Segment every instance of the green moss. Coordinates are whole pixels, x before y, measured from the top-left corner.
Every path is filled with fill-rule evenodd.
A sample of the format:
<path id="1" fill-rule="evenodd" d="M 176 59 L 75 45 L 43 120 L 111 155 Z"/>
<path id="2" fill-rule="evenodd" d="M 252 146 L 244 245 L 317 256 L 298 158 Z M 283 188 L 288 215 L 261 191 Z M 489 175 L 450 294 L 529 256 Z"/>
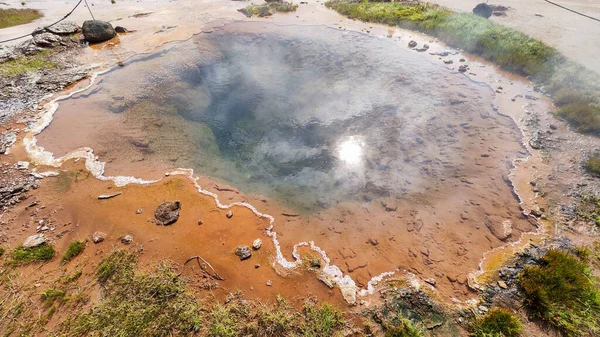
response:
<path id="1" fill-rule="evenodd" d="M 591 174 L 596 176 L 600 176 L 600 154 L 598 153 L 593 153 L 584 164 L 584 167 L 587 172 Z"/>
<path id="2" fill-rule="evenodd" d="M 0 247 L 0 257 L 4 254 L 5 250 L 3 247 Z"/>
<path id="3" fill-rule="evenodd" d="M 520 276 L 520 283 L 526 295 L 526 303 L 533 315 L 560 329 L 567 336 L 580 336 L 586 334 L 595 334 L 600 333 L 600 292 L 594 278 L 590 272 L 588 263 L 569 253 L 558 250 L 551 250 L 546 253 L 539 266 L 527 266 Z"/>
<path id="4" fill-rule="evenodd" d="M 489 313 L 475 321 L 472 327 L 472 336 L 477 337 L 517 337 L 521 335 L 522 329 L 522 325 L 518 317 L 511 312 L 510 310 L 501 308 L 494 308 Z"/>
<path id="5" fill-rule="evenodd" d="M 75 257 L 81 254 L 85 248 L 86 244 L 86 241 L 76 240 L 72 242 L 71 242 L 67 250 L 63 256 L 62 258 L 62 262 L 65 263 L 70 261 L 71 260 Z"/>
<path id="6" fill-rule="evenodd" d="M 322 303 L 320 306 L 312 303 L 305 304 L 303 309 L 304 321 L 300 328 L 301 334 L 302 336 L 317 337 L 322 337 L 333 336 L 335 332 L 346 324 L 343 313 L 328 303 Z"/>
<path id="7" fill-rule="evenodd" d="M 45 262 L 50 260 L 54 257 L 55 253 L 53 247 L 47 244 L 43 244 L 36 247 L 26 248 L 19 246 L 13 251 L 10 259 L 9 264 L 16 265 L 20 265 L 27 264 L 35 262 Z"/>
<path id="8" fill-rule="evenodd" d="M 0 9 L 0 29 L 18 25 L 26 24 L 44 16 L 40 11 L 33 9 Z"/>
<path id="9" fill-rule="evenodd" d="M 423 335 L 421 330 L 415 327 L 411 321 L 405 318 L 398 314 L 397 318 L 391 321 L 384 324 L 385 336 L 388 337 L 422 337 Z"/>
<path id="10" fill-rule="evenodd" d="M 43 52 L 33 56 L 22 56 L 16 59 L 6 62 L 0 64 L 0 75 L 13 76 L 22 74 L 27 72 L 53 68 L 59 66 L 51 60 L 49 55 L 47 52 Z"/>

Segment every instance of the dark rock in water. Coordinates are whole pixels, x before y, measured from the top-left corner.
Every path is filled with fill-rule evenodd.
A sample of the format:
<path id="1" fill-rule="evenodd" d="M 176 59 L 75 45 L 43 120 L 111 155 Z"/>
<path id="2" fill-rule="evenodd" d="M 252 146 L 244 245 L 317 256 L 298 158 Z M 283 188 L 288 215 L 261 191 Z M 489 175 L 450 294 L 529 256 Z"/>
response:
<path id="1" fill-rule="evenodd" d="M 124 27 L 120 26 L 116 26 L 115 28 L 115 32 L 118 33 L 126 33 L 130 31 Z"/>
<path id="2" fill-rule="evenodd" d="M 477 15 L 482 17 L 487 18 L 491 17 L 493 10 L 493 8 L 489 5 L 485 3 L 480 3 L 473 9 L 473 13 Z"/>
<path id="3" fill-rule="evenodd" d="M 84 22 L 82 29 L 83 34 L 86 41 L 91 42 L 101 42 L 112 39 L 116 36 L 116 32 L 110 23 L 104 21 L 94 20 L 89 20 Z"/>
<path id="4" fill-rule="evenodd" d="M 245 260 L 251 257 L 252 255 L 252 251 L 251 253 L 250 247 L 246 246 L 238 246 L 235 251 L 235 253 L 240 259 L 241 260 Z"/>
<path id="5" fill-rule="evenodd" d="M 68 35 L 73 34 L 79 32 L 80 28 L 75 22 L 71 21 L 64 21 L 52 26 L 44 29 L 51 33 L 59 35 Z"/>
<path id="6" fill-rule="evenodd" d="M 463 73 L 467 71 L 468 70 L 468 66 L 466 65 L 461 65 L 458 70 L 459 72 L 463 72 Z"/>
<path id="7" fill-rule="evenodd" d="M 408 47 L 413 48 L 417 46 L 417 42 L 413 40 L 412 40 L 408 43 Z"/>
<path id="8" fill-rule="evenodd" d="M 158 206 L 155 212 L 156 224 L 166 226 L 175 223 L 178 219 L 180 212 L 180 201 L 167 201 Z"/>

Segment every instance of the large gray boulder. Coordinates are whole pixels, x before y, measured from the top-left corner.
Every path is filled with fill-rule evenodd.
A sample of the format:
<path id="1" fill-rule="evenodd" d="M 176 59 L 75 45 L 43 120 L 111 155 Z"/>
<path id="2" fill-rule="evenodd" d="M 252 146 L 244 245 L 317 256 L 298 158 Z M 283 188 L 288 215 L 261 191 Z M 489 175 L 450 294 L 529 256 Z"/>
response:
<path id="1" fill-rule="evenodd" d="M 112 39 L 116 36 L 116 31 L 110 23 L 104 21 L 94 20 L 89 20 L 84 22 L 82 29 L 82 32 L 86 41 L 94 43 L 95 42 L 101 42 Z"/>
<path id="2" fill-rule="evenodd" d="M 480 3 L 473 9 L 473 13 L 477 15 L 482 17 L 487 18 L 491 17 L 493 10 L 491 6 L 485 3 Z"/>

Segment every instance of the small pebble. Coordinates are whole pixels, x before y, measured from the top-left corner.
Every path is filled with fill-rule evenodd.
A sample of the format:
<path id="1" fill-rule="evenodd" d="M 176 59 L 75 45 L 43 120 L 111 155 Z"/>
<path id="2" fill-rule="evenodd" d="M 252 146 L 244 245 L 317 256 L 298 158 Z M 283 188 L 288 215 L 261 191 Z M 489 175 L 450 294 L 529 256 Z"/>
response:
<path id="1" fill-rule="evenodd" d="M 267 286 L 272 286 L 272 284 L 273 284 L 271 280 L 268 280 L 266 283 Z"/>
<path id="2" fill-rule="evenodd" d="M 227 219 L 228 218 L 232 218 L 233 217 L 233 213 L 230 209 L 226 214 Z"/>
<path id="3" fill-rule="evenodd" d="M 203 223 L 203 221 L 202 220 L 198 220 L 197 224 L 198 222 L 198 225 L 202 225 Z"/>

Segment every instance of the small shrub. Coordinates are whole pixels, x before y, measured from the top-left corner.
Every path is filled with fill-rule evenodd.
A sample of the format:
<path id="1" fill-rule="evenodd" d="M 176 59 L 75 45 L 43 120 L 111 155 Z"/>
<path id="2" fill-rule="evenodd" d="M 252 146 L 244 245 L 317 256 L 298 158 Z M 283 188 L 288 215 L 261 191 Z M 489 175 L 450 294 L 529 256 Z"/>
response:
<path id="1" fill-rule="evenodd" d="M 276 305 L 272 307 L 264 305 L 259 308 L 258 313 L 258 321 L 256 335 L 263 336 L 286 336 L 291 331 L 295 329 L 295 318 L 292 312 L 292 307 L 282 297 L 278 296 Z"/>
<path id="2" fill-rule="evenodd" d="M 521 335 L 522 325 L 518 317 L 511 312 L 510 310 L 501 308 L 494 308 L 486 315 L 476 320 L 472 327 L 472 337 L 517 337 Z"/>
<path id="3" fill-rule="evenodd" d="M 33 9 L 0 9 L 0 29 L 18 25 L 26 24 L 42 17 L 43 15 L 40 11 Z"/>
<path id="4" fill-rule="evenodd" d="M 563 106 L 555 112 L 556 115 L 564 119 L 578 131 L 582 133 L 589 133 L 597 135 L 600 135 L 600 107 L 593 105 L 582 103 L 575 103 L 569 104 Z"/>
<path id="5" fill-rule="evenodd" d="M 572 254 L 558 250 L 551 250 L 546 253 L 539 266 L 527 266 L 520 276 L 520 283 L 525 292 L 527 305 L 535 316 L 558 328 L 567 336 L 578 336 L 588 333 L 600 333 L 600 292 L 589 269 L 589 265 Z"/>
<path id="6" fill-rule="evenodd" d="M 19 245 L 12 253 L 11 260 L 8 262 L 13 265 L 20 265 L 27 264 L 35 262 L 45 262 L 50 260 L 54 257 L 55 253 L 53 247 L 47 244 L 43 244 L 36 247 L 29 248 L 25 248 Z"/>
<path id="7" fill-rule="evenodd" d="M 0 257 L 4 254 L 5 250 L 3 247 L 0 247 Z"/>
<path id="8" fill-rule="evenodd" d="M 78 279 L 82 275 L 82 271 L 79 269 L 78 269 L 73 272 L 73 273 L 62 278 L 60 280 L 61 283 L 66 284 L 73 282 Z"/>
<path id="9" fill-rule="evenodd" d="M 62 258 L 62 262 L 64 263 L 68 262 L 74 258 L 75 257 L 82 253 L 86 245 L 86 241 L 74 240 L 76 241 L 71 242 L 67 250 L 63 256 Z"/>
<path id="10" fill-rule="evenodd" d="M 304 321 L 301 327 L 302 336 L 317 337 L 321 337 L 332 336 L 340 328 L 345 325 L 345 321 L 343 313 L 330 304 L 325 302 L 320 305 L 321 306 L 311 303 L 305 304 L 303 309 Z"/>

